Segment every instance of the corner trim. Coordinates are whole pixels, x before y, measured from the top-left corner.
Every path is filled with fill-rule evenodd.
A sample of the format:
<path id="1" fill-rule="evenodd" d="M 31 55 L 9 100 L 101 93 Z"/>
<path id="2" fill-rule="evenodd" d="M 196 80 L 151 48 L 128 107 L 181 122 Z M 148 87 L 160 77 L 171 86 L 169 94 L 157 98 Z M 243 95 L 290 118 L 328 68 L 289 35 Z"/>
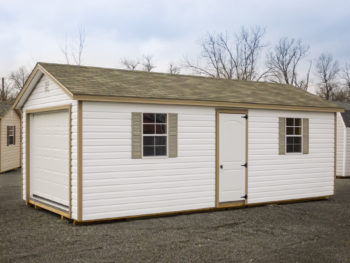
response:
<path id="1" fill-rule="evenodd" d="M 83 184 L 82 180 L 83 154 L 83 142 L 82 137 L 83 139 L 82 129 L 83 131 L 82 125 L 83 121 L 82 112 L 82 101 L 78 101 L 77 114 L 77 133 L 77 165 L 77 215 L 77 219 L 78 221 L 82 221 L 83 215 L 83 200 L 82 202 L 83 196 Z"/>

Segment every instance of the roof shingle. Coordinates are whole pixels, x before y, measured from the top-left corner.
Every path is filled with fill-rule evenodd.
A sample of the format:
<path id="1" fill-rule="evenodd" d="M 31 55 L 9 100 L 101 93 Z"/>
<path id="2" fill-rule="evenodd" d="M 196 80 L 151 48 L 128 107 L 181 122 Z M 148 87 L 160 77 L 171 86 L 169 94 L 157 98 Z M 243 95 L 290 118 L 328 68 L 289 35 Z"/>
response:
<path id="1" fill-rule="evenodd" d="M 223 102 L 263 104 L 310 107 L 333 108 L 339 108 L 339 106 L 310 93 L 304 91 L 289 85 L 264 82 L 218 79 L 197 76 L 179 75 L 174 75 L 162 73 L 151 73 L 147 72 L 82 66 L 69 65 L 45 63 L 38 63 L 74 95 L 80 95 L 137 98 L 168 99 Z"/>

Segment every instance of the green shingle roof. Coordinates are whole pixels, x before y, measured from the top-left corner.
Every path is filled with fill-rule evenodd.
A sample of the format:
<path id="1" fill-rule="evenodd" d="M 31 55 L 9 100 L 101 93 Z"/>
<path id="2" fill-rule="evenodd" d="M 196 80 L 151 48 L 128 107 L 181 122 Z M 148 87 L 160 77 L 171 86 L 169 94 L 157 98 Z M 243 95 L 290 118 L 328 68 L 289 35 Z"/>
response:
<path id="1" fill-rule="evenodd" d="M 264 82 L 219 79 L 196 76 L 180 75 L 174 75 L 162 73 L 152 73 L 140 71 L 132 71 L 115 69 L 45 63 L 38 63 L 74 95 L 104 96 L 111 97 L 140 98 L 165 99 L 190 100 L 211 102 L 245 103 L 309 107 L 334 108 L 340 108 L 335 104 L 314 95 L 289 85 Z"/>
<path id="2" fill-rule="evenodd" d="M 12 99 L 11 101 L 0 101 L 0 118 L 1 118 L 9 111 L 13 104 L 13 103 Z"/>

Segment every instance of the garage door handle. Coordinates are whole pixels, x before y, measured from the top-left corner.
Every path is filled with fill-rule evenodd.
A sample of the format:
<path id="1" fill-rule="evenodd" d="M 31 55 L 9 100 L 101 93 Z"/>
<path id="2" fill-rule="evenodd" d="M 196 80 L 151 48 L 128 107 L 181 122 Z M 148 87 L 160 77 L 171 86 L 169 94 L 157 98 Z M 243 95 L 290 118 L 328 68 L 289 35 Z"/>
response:
<path id="1" fill-rule="evenodd" d="M 248 164 L 246 163 L 240 166 L 244 166 L 246 169 L 248 166 Z"/>
<path id="2" fill-rule="evenodd" d="M 223 165 L 220 165 L 220 169 L 223 169 Z"/>

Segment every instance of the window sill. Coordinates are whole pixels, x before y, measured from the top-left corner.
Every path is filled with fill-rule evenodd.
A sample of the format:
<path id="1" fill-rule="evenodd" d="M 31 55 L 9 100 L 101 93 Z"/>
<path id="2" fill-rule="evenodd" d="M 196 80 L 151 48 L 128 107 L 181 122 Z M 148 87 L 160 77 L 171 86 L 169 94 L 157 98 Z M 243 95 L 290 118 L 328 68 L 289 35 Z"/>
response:
<path id="1" fill-rule="evenodd" d="M 166 156 L 142 156 L 142 159 L 167 159 L 170 157 Z"/>

